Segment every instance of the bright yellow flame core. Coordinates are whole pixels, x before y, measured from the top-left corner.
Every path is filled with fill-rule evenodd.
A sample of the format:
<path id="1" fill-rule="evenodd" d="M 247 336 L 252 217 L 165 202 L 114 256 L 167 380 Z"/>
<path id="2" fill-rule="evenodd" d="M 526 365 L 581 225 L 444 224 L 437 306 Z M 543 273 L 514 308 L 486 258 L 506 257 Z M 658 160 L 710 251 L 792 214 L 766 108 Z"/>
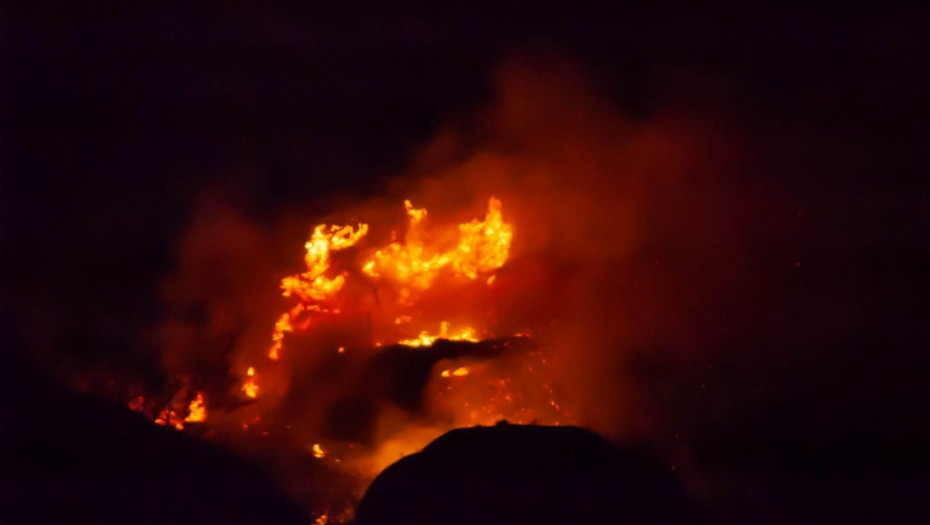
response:
<path id="1" fill-rule="evenodd" d="M 446 369 L 441 372 L 441 377 L 445 378 L 456 377 L 462 377 L 467 376 L 470 372 L 467 367 L 460 367 L 453 369 Z"/>
<path id="2" fill-rule="evenodd" d="M 426 209 L 414 209 L 409 200 L 405 201 L 409 222 L 403 243 L 396 242 L 374 253 L 372 259 L 365 263 L 362 270 L 373 277 L 388 276 L 415 289 L 422 290 L 429 288 L 439 273 L 448 269 L 455 275 L 475 279 L 501 267 L 507 260 L 513 233 L 512 226 L 502 220 L 501 201 L 491 196 L 488 205 L 488 211 L 483 221 L 476 220 L 458 225 L 459 239 L 454 248 L 447 250 L 435 249 L 427 245 L 424 239 L 423 222 L 427 215 Z"/>
<path id="3" fill-rule="evenodd" d="M 183 420 L 186 422 L 202 422 L 206 421 L 206 407 L 202 393 L 198 392 L 195 398 L 189 403 L 189 415 Z"/>
<path id="4" fill-rule="evenodd" d="M 294 321 L 306 310 L 326 312 L 331 310 L 320 303 L 324 303 L 338 293 L 345 283 L 347 273 L 344 272 L 333 277 L 326 275 L 331 266 L 330 253 L 352 247 L 368 233 L 368 225 L 360 223 L 355 229 L 351 226 L 319 225 L 315 227 L 310 239 L 305 244 L 306 253 L 305 258 L 306 272 L 286 277 L 281 281 L 282 296 L 286 297 L 297 296 L 301 302 L 277 319 L 272 335 L 272 342 L 268 355 L 271 360 L 278 360 L 285 334 L 294 331 Z"/>
<path id="5" fill-rule="evenodd" d="M 254 367 L 249 367 L 247 371 L 247 380 L 243 385 L 241 389 L 245 394 L 248 398 L 252 399 L 256 398 L 258 394 L 259 388 L 255 380 L 255 372 Z"/>
<path id="6" fill-rule="evenodd" d="M 368 224 L 359 224 L 356 230 L 353 226 L 320 225 L 316 226 L 310 240 L 306 242 L 305 247 L 306 251 L 305 260 L 307 271 L 283 279 L 281 285 L 285 298 L 296 294 L 303 302 L 323 301 L 337 293 L 345 283 L 345 275 L 341 274 L 329 278 L 326 274 L 330 267 L 330 252 L 339 251 L 353 246 L 368 233 Z"/>
<path id="7" fill-rule="evenodd" d="M 487 285 L 494 281 L 492 272 L 504 265 L 508 258 L 513 234 L 512 226 L 503 220 L 501 201 L 490 196 L 487 213 L 482 221 L 477 219 L 458 225 L 458 239 L 454 246 L 444 248 L 428 243 L 424 223 L 428 214 L 426 209 L 414 207 L 408 199 L 404 203 L 409 222 L 403 241 L 396 241 L 362 259 L 360 266 L 363 272 L 377 282 L 388 279 L 396 284 L 398 303 L 410 306 L 416 299 L 414 292 L 428 289 L 440 274 L 472 280 L 482 279 Z M 360 222 L 357 226 L 317 225 L 306 245 L 305 272 L 286 277 L 280 282 L 284 297 L 296 297 L 300 300 L 294 307 L 280 315 L 274 326 L 268 356 L 272 360 L 279 359 L 286 333 L 309 328 L 311 313 L 328 314 L 339 313 L 335 300 L 349 277 L 348 270 L 333 275 L 331 253 L 355 246 L 366 236 L 369 226 Z M 437 339 L 477 341 L 477 334 L 473 328 L 465 328 L 451 333 L 444 321 L 437 335 L 425 331 L 415 338 L 399 341 L 410 346 L 429 346 Z M 257 387 L 242 388 L 250 398 L 257 394 Z"/>
<path id="8" fill-rule="evenodd" d="M 398 344 L 415 347 L 430 346 L 438 339 L 443 339 L 455 341 L 470 341 L 475 342 L 479 340 L 474 329 L 470 327 L 466 327 L 454 332 L 450 332 L 448 322 L 442 321 L 440 325 L 440 330 L 438 334 L 431 334 L 426 331 L 422 331 L 417 338 L 400 340 Z"/>

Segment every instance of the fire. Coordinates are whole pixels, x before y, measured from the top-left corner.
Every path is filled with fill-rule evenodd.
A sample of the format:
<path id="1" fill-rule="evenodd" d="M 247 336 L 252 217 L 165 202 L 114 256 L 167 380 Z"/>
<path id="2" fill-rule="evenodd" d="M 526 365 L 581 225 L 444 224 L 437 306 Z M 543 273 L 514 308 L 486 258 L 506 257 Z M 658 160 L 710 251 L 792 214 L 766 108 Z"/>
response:
<path id="1" fill-rule="evenodd" d="M 297 296 L 301 302 L 287 312 L 281 315 L 275 324 L 272 337 L 272 345 L 269 350 L 268 357 L 273 360 L 277 360 L 282 347 L 285 334 L 294 331 L 294 323 L 306 310 L 325 313 L 337 311 L 326 305 L 327 301 L 340 291 L 344 284 L 348 273 L 344 271 L 333 277 L 328 276 L 331 264 L 330 254 L 353 246 L 368 233 L 368 225 L 359 223 L 356 229 L 351 226 L 319 225 L 315 228 L 311 237 L 305 244 L 306 253 L 305 258 L 306 272 L 286 277 L 281 281 L 282 296 L 287 297 Z"/>
<path id="2" fill-rule="evenodd" d="M 206 421 L 206 409 L 203 394 L 199 391 L 189 405 L 189 415 L 183 420 L 186 422 L 202 422 Z"/>
<path id="3" fill-rule="evenodd" d="M 176 412 L 170 408 L 166 408 L 160 412 L 154 421 L 157 425 L 170 426 L 178 430 L 184 430 L 184 422 Z"/>
<path id="4" fill-rule="evenodd" d="M 132 400 L 128 404 L 129 408 L 135 411 L 143 411 L 145 408 L 145 400 L 144 396 L 138 396 Z"/>
<path id="5" fill-rule="evenodd" d="M 469 223 L 458 225 L 461 237 L 453 263 L 456 270 L 472 279 L 477 279 L 479 273 L 486 273 L 501 267 L 507 260 L 513 235 L 513 231 L 510 225 L 503 222 L 501 210 L 503 205 L 498 199 L 491 197 L 488 204 L 488 212 L 484 221 L 473 220 Z"/>
<path id="6" fill-rule="evenodd" d="M 466 327 L 456 332 L 449 332 L 449 322 L 442 321 L 440 325 L 440 330 L 438 334 L 433 335 L 426 331 L 422 331 L 416 338 L 400 340 L 398 344 L 415 347 L 426 347 L 430 346 L 438 339 L 443 339 L 455 341 L 468 341 L 475 342 L 479 340 L 474 329 L 470 327 Z"/>
<path id="7" fill-rule="evenodd" d="M 430 236 L 426 226 L 428 211 L 424 208 L 415 208 L 409 199 L 404 202 L 408 223 L 403 241 L 395 240 L 385 247 L 369 253 L 359 263 L 359 267 L 376 285 L 389 283 L 397 289 L 397 302 L 406 308 L 417 302 L 416 292 L 428 289 L 440 275 L 453 279 L 482 280 L 487 286 L 494 282 L 494 272 L 507 262 L 514 228 L 503 220 L 501 201 L 490 196 L 484 220 L 475 219 L 457 226 L 455 244 L 441 243 L 446 235 Z M 283 278 L 280 285 L 285 298 L 298 298 L 298 303 L 279 316 L 272 331 L 272 342 L 267 355 L 272 360 L 279 360 L 286 334 L 309 329 L 315 316 L 341 314 L 339 294 L 351 276 L 349 270 L 334 271 L 331 254 L 358 245 L 369 232 L 369 224 L 359 223 L 355 225 L 317 225 L 305 246 L 305 272 Z M 397 340 L 401 344 L 412 346 L 430 346 L 438 339 L 478 341 L 477 331 L 470 326 L 451 333 L 447 322 L 443 321 L 437 335 L 424 330 L 416 337 Z M 412 318 L 406 314 L 395 318 L 394 324 L 408 324 Z M 440 241 L 430 242 L 434 237 Z"/>
<path id="8" fill-rule="evenodd" d="M 247 370 L 247 380 L 243 385 L 241 389 L 245 394 L 248 398 L 252 399 L 256 398 L 258 394 L 259 388 L 255 380 L 255 368 L 250 366 Z"/>
<path id="9" fill-rule="evenodd" d="M 460 367 L 453 369 L 446 369 L 441 372 L 441 377 L 445 378 L 456 377 L 462 377 L 466 376 L 470 373 L 468 367 Z"/>
<path id="10" fill-rule="evenodd" d="M 444 432 L 461 426 L 492 425 L 503 419 L 516 423 L 564 421 L 557 397 L 539 371 L 545 361 L 527 334 L 495 333 L 499 327 L 495 306 L 508 278 L 498 272 L 509 260 L 515 228 L 505 220 L 501 201 L 490 196 L 485 210 L 466 222 L 444 223 L 426 210 L 405 199 L 405 227 L 394 231 L 372 229 L 365 223 L 315 225 L 306 244 L 302 270 L 279 281 L 284 308 L 276 315 L 266 356 L 273 362 L 262 368 L 261 388 L 255 365 L 247 366 L 239 388 L 246 399 L 258 400 L 261 389 L 265 403 L 252 403 L 224 412 L 236 419 L 230 426 L 252 435 L 294 440 L 304 453 L 367 482 L 401 456 L 417 451 Z M 187 418 L 182 420 L 169 410 L 160 416 L 160 424 L 173 425 L 206 421 L 206 403 L 202 392 L 189 402 Z M 378 408 L 372 413 L 346 415 L 346 421 L 332 422 L 353 408 L 359 391 L 374 397 Z M 393 380 L 407 368 L 406 358 L 430 368 L 411 383 Z M 405 398 L 407 388 L 422 392 L 422 404 L 415 406 Z M 273 403 L 282 399 L 294 406 L 276 415 Z M 304 416 L 307 420 L 281 419 L 278 427 L 262 420 Z M 436 345 L 440 340 L 461 342 L 454 345 Z M 210 423 L 224 425 L 214 414 Z M 326 433 L 331 424 L 339 433 Z M 325 449 L 316 439 L 327 439 Z M 417 348 L 414 352 L 395 345 Z M 330 513 L 329 521 L 341 520 Z"/>
<path id="11" fill-rule="evenodd" d="M 501 201 L 491 196 L 488 205 L 488 211 L 483 221 L 476 220 L 458 225 L 459 238 L 457 244 L 449 250 L 443 250 L 426 244 L 424 226 L 428 210 L 414 208 L 409 200 L 405 201 L 408 218 L 408 227 L 403 243 L 394 243 L 374 253 L 372 258 L 363 265 L 363 270 L 372 277 L 388 276 L 403 284 L 418 290 L 428 289 L 441 272 L 448 270 L 454 275 L 475 279 L 501 267 L 507 260 L 513 233 L 512 226 L 503 221 Z"/>

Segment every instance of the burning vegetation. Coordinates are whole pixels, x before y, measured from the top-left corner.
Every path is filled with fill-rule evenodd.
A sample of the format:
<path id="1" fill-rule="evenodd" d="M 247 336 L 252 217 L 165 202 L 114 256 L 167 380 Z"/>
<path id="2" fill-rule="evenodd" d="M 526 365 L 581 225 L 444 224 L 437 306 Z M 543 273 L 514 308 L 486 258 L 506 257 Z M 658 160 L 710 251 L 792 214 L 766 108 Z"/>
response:
<path id="1" fill-rule="evenodd" d="M 136 409 L 171 426 L 198 433 L 263 463 L 313 516 L 326 515 L 330 523 L 344 520 L 372 479 L 387 466 L 419 450 L 449 430 L 499 422 L 584 426 L 609 437 L 643 436 L 660 425 L 628 372 L 632 347 L 672 361 L 712 326 L 686 312 L 689 299 L 708 295 L 702 287 L 735 287 L 741 271 L 721 262 L 741 234 L 713 196 L 690 199 L 688 172 L 716 168 L 700 154 L 699 142 L 709 137 L 679 122 L 632 124 L 614 112 L 570 65 L 554 76 L 549 68 L 518 64 L 502 71 L 498 101 L 478 126 L 479 144 L 441 135 L 415 158 L 405 178 L 385 197 L 334 205 L 323 219 L 303 224 L 307 211 L 283 213 L 266 229 L 221 198 L 208 193 L 181 242 L 179 268 L 164 288 L 170 313 L 160 333 L 169 395 L 133 403 Z M 696 277 L 702 275 L 737 277 L 731 282 Z"/>
<path id="2" fill-rule="evenodd" d="M 401 457 L 417 451 L 444 432 L 457 427 L 493 424 L 504 419 L 514 422 L 560 424 L 572 420 L 564 413 L 548 372 L 547 353 L 525 332 L 501 326 L 497 317 L 498 286 L 506 286 L 507 278 L 499 275 L 509 260 L 516 228 L 506 218 L 502 201 L 490 196 L 483 213 L 461 223 L 433 222 L 426 208 L 416 208 L 409 199 L 404 202 L 405 224 L 398 228 L 371 227 L 366 223 L 316 225 L 305 245 L 304 270 L 280 280 L 281 301 L 288 304 L 273 324 L 267 351 L 240 365 L 235 393 L 211 407 L 209 420 L 205 393 L 197 391 L 184 408 L 185 389 L 154 417 L 156 423 L 183 430 L 186 423 L 200 423 L 198 431 L 239 448 L 253 436 L 285 440 L 323 464 L 329 475 L 348 479 L 349 499 L 356 498 L 378 472 Z M 326 502 L 314 509 L 317 515 L 346 516 L 348 506 Z M 130 404 L 137 411 L 152 409 L 141 397 Z"/>
<path id="3" fill-rule="evenodd" d="M 281 315 L 274 326 L 268 359 L 279 360 L 286 333 L 311 330 L 316 318 L 342 314 L 344 298 L 340 293 L 349 279 L 368 284 L 378 307 L 368 311 L 373 321 L 373 334 L 379 346 L 389 341 L 412 346 L 428 346 L 438 339 L 478 341 L 476 330 L 468 325 L 451 332 L 448 321 L 441 321 L 438 332 L 423 331 L 398 340 L 397 336 L 407 331 L 414 322 L 410 311 L 438 278 L 456 287 L 482 279 L 489 286 L 494 274 L 507 260 L 513 235 L 512 226 L 502 220 L 501 201 L 491 196 L 485 218 L 458 225 L 458 238 L 453 237 L 447 232 L 435 234 L 426 229 L 427 210 L 414 208 L 408 199 L 404 203 L 409 220 L 402 240 L 394 230 L 389 244 L 357 261 L 350 255 L 338 263 L 341 253 L 358 245 L 369 231 L 369 224 L 315 226 L 311 239 L 306 242 L 306 271 L 283 279 L 280 285 L 285 298 L 297 297 L 298 303 Z M 393 319 L 385 319 L 384 312 L 398 313 Z"/>

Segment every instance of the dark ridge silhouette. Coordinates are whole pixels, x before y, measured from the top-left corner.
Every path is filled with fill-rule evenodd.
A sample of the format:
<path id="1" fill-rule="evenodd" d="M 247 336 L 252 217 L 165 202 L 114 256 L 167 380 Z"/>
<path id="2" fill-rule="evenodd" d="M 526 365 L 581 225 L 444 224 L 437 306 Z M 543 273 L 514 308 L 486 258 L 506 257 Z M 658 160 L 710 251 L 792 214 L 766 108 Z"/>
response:
<path id="1" fill-rule="evenodd" d="M 16 345 L 3 344 L 0 352 L 3 374 L 9 378 L 0 388 L 0 413 L 3 417 L 0 430 L 0 522 L 7 524 L 137 524 L 250 524 L 257 523 L 270 524 L 307 523 L 307 519 L 256 466 L 195 437 L 154 425 L 130 409 L 67 391 L 39 373 Z"/>
<path id="2" fill-rule="evenodd" d="M 699 514 L 667 467 L 662 466 L 650 453 L 636 448 L 619 448 L 592 432 L 578 427 L 548 427 L 533 425 L 512 425 L 502 422 L 495 426 L 453 430 L 434 441 L 421 452 L 404 458 L 388 468 L 373 482 L 358 507 L 356 525 L 416 524 L 613 523 L 695 523 L 701 521 Z"/>

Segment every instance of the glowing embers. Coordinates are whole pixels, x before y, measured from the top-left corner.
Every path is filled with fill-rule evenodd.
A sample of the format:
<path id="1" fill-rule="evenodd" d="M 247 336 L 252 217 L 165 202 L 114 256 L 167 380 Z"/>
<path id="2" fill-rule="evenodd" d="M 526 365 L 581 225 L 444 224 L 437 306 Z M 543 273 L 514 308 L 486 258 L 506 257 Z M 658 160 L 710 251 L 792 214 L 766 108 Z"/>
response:
<path id="1" fill-rule="evenodd" d="M 470 327 L 466 327 L 453 332 L 449 330 L 449 323 L 443 320 L 440 324 L 440 329 L 438 334 L 431 334 L 427 331 L 422 331 L 417 338 L 399 340 L 399 344 L 415 347 L 426 347 L 431 346 L 437 339 L 444 339 L 454 341 L 467 341 L 476 342 L 479 340 L 475 330 Z"/>
<path id="2" fill-rule="evenodd" d="M 184 422 L 178 413 L 168 408 L 164 408 L 154 420 L 155 424 L 166 426 L 171 426 L 178 430 L 183 430 L 184 426 Z"/>
<path id="3" fill-rule="evenodd" d="M 492 425 L 501 420 L 523 424 L 534 422 L 555 425 L 574 419 L 560 407 L 558 389 L 553 386 L 553 371 L 543 351 L 537 348 L 527 339 L 507 338 L 501 344 L 503 353 L 490 358 L 478 358 L 485 350 L 479 346 L 473 352 L 471 357 L 439 363 L 434 372 L 439 378 L 430 385 L 431 392 L 426 396 L 430 401 L 430 409 L 437 420 L 447 417 L 453 421 L 451 428 L 465 427 L 475 425 Z"/>
<path id="4" fill-rule="evenodd" d="M 359 224 L 357 230 L 350 226 L 330 226 L 320 225 L 315 228 L 310 240 L 305 245 L 306 252 L 305 259 L 307 271 L 299 274 L 288 277 L 282 280 L 281 288 L 285 297 L 296 295 L 304 301 L 323 301 L 331 297 L 340 290 L 345 281 L 346 273 L 339 274 L 334 277 L 328 277 L 326 273 L 331 264 L 330 253 L 348 248 L 354 245 L 368 233 L 368 224 Z"/>
<path id="5" fill-rule="evenodd" d="M 255 399 L 258 394 L 259 388 L 256 382 L 254 366 L 247 369 L 247 377 L 245 382 L 240 389 L 245 393 L 246 397 L 251 399 Z"/>
<path id="6" fill-rule="evenodd" d="M 469 223 L 459 225 L 460 240 L 453 263 L 456 271 L 472 279 L 478 278 L 479 273 L 486 273 L 501 267 L 507 260 L 513 235 L 512 226 L 503 222 L 501 210 L 502 206 L 500 201 L 492 197 L 489 201 L 487 214 L 484 221 L 473 220 Z"/>
<path id="7" fill-rule="evenodd" d="M 454 369 L 446 369 L 441 372 L 441 378 L 462 377 L 466 376 L 470 373 L 468 367 L 459 367 Z"/>
<path id="8" fill-rule="evenodd" d="M 203 392 L 197 392 L 194 398 L 187 402 L 184 388 L 182 389 L 167 406 L 154 403 L 142 396 L 135 397 L 128 403 L 128 407 L 133 410 L 146 415 L 151 418 L 154 423 L 158 425 L 171 427 L 177 430 L 183 430 L 186 423 L 204 423 L 207 419 L 207 408 Z M 187 415 L 183 416 L 185 404 L 187 408 Z"/>

